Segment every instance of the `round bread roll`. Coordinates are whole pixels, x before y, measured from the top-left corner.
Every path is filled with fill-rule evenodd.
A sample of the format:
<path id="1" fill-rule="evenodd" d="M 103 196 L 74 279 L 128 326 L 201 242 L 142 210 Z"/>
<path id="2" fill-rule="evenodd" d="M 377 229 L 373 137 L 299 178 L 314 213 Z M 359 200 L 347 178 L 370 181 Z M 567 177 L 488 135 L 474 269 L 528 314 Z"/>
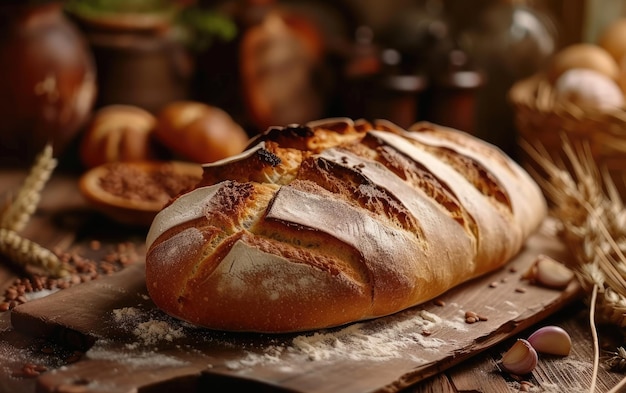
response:
<path id="1" fill-rule="evenodd" d="M 547 77 L 553 83 L 565 72 L 571 69 L 578 68 L 590 69 L 600 73 L 616 81 L 619 75 L 619 67 L 617 63 L 606 50 L 599 46 L 593 44 L 583 43 L 569 45 L 556 53 L 548 66 Z"/>
<path id="2" fill-rule="evenodd" d="M 138 107 L 126 105 L 111 105 L 102 108 L 95 112 L 81 140 L 79 149 L 81 161 L 85 167 L 92 168 L 109 162 L 124 161 L 152 160 L 158 158 L 158 153 L 153 142 L 152 133 L 156 123 L 155 117 L 150 113 Z"/>
<path id="3" fill-rule="evenodd" d="M 165 106 L 158 115 L 156 134 L 157 138 L 167 147 L 186 158 L 199 163 L 210 163 L 242 152 L 248 141 L 248 136 L 241 126 L 233 120 L 231 116 L 222 109 L 199 102 L 191 101 L 177 101 Z"/>
<path id="4" fill-rule="evenodd" d="M 168 314 L 196 325 L 218 330 L 281 333 L 325 328 L 391 314 L 434 298 L 458 284 L 501 267 L 520 250 L 528 236 L 542 223 L 547 210 L 541 191 L 526 172 L 496 148 L 465 133 L 422 122 L 407 131 L 387 122 L 353 121 L 349 119 L 328 119 L 301 126 L 273 128 L 253 140 L 252 146 L 240 155 L 204 167 L 203 179 L 197 188 L 177 198 L 155 216 L 147 236 L 146 283 L 153 302 Z"/>
<path id="5" fill-rule="evenodd" d="M 582 107 L 593 108 L 606 111 L 618 109 L 624 107 L 624 95 L 618 83 L 605 75 L 590 69 L 574 68 L 563 73 L 556 81 L 554 89 L 557 100 L 570 102 Z"/>

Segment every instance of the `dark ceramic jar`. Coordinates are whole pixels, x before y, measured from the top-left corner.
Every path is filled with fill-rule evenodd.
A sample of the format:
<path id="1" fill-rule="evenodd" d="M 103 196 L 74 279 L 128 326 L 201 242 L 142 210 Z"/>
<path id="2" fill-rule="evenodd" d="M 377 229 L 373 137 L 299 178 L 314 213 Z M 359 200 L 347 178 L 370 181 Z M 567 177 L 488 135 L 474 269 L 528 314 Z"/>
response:
<path id="1" fill-rule="evenodd" d="M 54 2 L 32 4 L 28 2 L 9 1 L 0 5 L 0 159 L 3 164 L 15 164 L 22 165 L 31 161 L 47 142 L 52 142 L 58 157 L 75 137 L 90 114 L 96 91 L 96 74 L 90 50 L 79 31 L 64 14 L 60 3 Z"/>

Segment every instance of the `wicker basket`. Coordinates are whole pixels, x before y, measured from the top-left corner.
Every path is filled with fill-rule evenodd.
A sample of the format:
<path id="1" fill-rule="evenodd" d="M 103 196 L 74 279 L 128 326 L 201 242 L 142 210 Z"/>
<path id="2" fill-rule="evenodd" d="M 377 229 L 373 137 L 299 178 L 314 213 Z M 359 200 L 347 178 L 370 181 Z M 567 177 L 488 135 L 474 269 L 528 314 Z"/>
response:
<path id="1" fill-rule="evenodd" d="M 562 146 L 564 136 L 575 146 L 582 144 L 588 146 L 593 157 L 598 166 L 607 168 L 623 197 L 626 196 L 626 111 L 622 110 L 601 111 L 593 108 L 584 108 L 569 102 L 556 101 L 552 87 L 543 74 L 537 74 L 513 85 L 509 92 L 509 98 L 515 111 L 515 121 L 519 136 L 534 146 L 541 145 L 555 158 L 563 154 Z M 521 155 L 522 161 L 527 160 L 526 156 L 522 151 Z"/>

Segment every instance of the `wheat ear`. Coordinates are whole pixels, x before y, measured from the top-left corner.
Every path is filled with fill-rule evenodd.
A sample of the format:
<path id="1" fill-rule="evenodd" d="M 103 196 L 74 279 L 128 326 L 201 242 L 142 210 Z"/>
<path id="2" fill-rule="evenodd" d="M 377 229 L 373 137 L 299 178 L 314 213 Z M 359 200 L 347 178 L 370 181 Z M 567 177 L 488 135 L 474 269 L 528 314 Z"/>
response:
<path id="1" fill-rule="evenodd" d="M 69 271 L 54 253 L 38 244 L 21 236 L 17 233 L 24 228 L 37 208 L 41 198 L 41 193 L 45 185 L 51 176 L 57 164 L 57 160 L 53 156 L 53 149 L 49 143 L 36 158 L 35 162 L 15 197 L 5 206 L 0 217 L 0 253 L 9 258 L 16 264 L 24 268 L 33 267 L 43 269 L 49 276 L 61 277 L 69 275 Z"/>
<path id="2" fill-rule="evenodd" d="M 57 164 L 57 160 L 53 157 L 53 151 L 52 147 L 49 143 L 37 157 L 28 175 L 17 194 L 8 204 L 0 217 L 0 228 L 8 229 L 19 233 L 26 225 L 39 204 L 41 197 L 41 192 L 49 179 Z"/>
<path id="3" fill-rule="evenodd" d="M 70 272 L 57 256 L 52 252 L 34 242 L 22 237 L 10 229 L 0 228 L 0 253 L 8 257 L 15 263 L 23 267 L 34 267 L 43 269 L 52 276 L 59 277 L 67 276 Z"/>

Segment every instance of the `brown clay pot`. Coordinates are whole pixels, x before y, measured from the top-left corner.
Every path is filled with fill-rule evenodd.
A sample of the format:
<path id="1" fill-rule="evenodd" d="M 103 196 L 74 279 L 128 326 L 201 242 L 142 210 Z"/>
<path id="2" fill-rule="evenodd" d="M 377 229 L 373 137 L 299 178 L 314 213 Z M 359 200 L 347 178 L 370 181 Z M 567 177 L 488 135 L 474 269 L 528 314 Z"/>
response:
<path id="1" fill-rule="evenodd" d="M 96 92 L 95 69 L 90 51 L 80 32 L 64 14 L 60 3 L 55 2 L 35 4 L 10 1 L 0 5 L 0 163 L 5 164 L 28 164 L 48 141 L 52 142 L 56 157 L 60 155 L 74 138 L 90 114 Z"/>

